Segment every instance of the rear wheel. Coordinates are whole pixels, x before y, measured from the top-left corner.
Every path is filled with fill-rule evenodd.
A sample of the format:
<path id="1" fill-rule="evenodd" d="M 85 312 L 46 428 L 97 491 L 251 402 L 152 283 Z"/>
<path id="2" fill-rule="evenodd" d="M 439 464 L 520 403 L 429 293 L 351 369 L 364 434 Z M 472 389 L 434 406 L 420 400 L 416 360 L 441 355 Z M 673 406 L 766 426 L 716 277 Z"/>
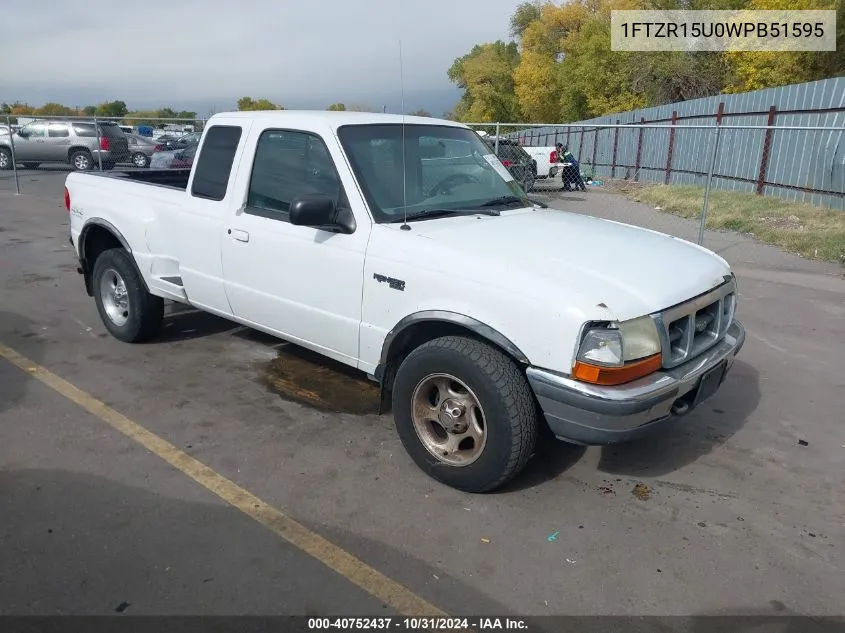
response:
<path id="1" fill-rule="evenodd" d="M 0 170 L 10 170 L 13 166 L 13 162 L 11 153 L 9 149 L 0 146 Z"/>
<path id="2" fill-rule="evenodd" d="M 469 492 L 486 492 L 501 486 L 521 471 L 534 451 L 538 430 L 537 410 L 527 380 L 516 364 L 498 349 L 468 337 L 450 336 L 433 340 L 412 351 L 399 367 L 393 387 L 394 418 L 401 441 L 414 462 L 430 476 L 452 487 Z"/>
<path id="3" fill-rule="evenodd" d="M 164 306 L 163 299 L 148 293 L 129 253 L 122 249 L 111 249 L 104 252 L 96 259 L 92 276 L 92 285 L 96 305 L 101 318 L 105 326 L 114 337 L 124 342 L 133 343 L 146 341 L 158 334 L 162 325 Z"/>
<path id="4" fill-rule="evenodd" d="M 69 161 L 72 167 L 78 171 L 90 171 L 93 167 L 93 160 L 91 154 L 86 150 L 76 150 L 70 154 Z"/>
<path id="5" fill-rule="evenodd" d="M 522 184 L 523 189 L 526 193 L 530 193 L 534 189 L 535 183 L 536 178 L 533 172 L 528 172 L 525 177 Z"/>
<path id="6" fill-rule="evenodd" d="M 149 164 L 149 160 L 147 156 L 140 152 L 134 153 L 131 158 L 131 161 L 134 166 L 140 168 L 146 168 Z"/>

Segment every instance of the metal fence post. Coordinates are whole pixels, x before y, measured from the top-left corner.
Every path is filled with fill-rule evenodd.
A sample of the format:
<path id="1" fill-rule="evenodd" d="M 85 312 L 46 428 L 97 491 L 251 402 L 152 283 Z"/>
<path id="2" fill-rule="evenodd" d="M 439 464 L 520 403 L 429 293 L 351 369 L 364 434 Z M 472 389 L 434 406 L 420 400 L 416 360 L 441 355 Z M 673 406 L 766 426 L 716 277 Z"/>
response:
<path id="1" fill-rule="evenodd" d="M 103 172 L 102 165 L 102 158 L 101 139 L 98 124 L 97 118 L 95 117 L 93 118 L 97 142 L 97 154 L 99 169 L 99 171 Z"/>
<path id="2" fill-rule="evenodd" d="M 635 181 L 639 181 L 639 176 L 641 164 L 641 156 L 643 141 L 644 127 L 642 127 L 645 123 L 645 118 L 641 117 L 640 123 L 641 123 L 641 127 L 639 129 L 638 143 L 637 144 L 636 161 L 634 179 Z"/>
<path id="3" fill-rule="evenodd" d="M 676 129 L 675 128 L 677 120 L 677 111 L 673 109 L 671 120 L 672 127 L 670 130 L 668 143 L 667 160 L 665 170 L 665 175 L 664 184 L 668 185 L 670 183 L 675 136 Z"/>
<path id="4" fill-rule="evenodd" d="M 6 121 L 9 133 L 11 159 L 12 165 L 11 165 L 13 172 L 15 184 L 16 195 L 20 195 L 20 191 L 19 178 L 16 165 L 16 158 L 11 120 L 11 117 L 7 114 Z"/>
<path id="5" fill-rule="evenodd" d="M 774 125 L 776 113 L 776 106 L 771 105 L 768 114 L 767 125 L 770 126 L 765 132 L 757 181 L 756 186 L 756 194 L 763 195 L 769 161 L 773 132 L 772 126 Z"/>
<path id="6" fill-rule="evenodd" d="M 703 244 L 709 200 L 709 195 L 712 185 L 712 181 L 716 163 L 721 131 L 721 121 L 717 120 L 711 157 L 704 194 L 703 205 L 701 214 L 698 241 L 699 246 Z"/>
<path id="7" fill-rule="evenodd" d="M 615 178 L 615 173 L 617 161 L 618 135 L 619 137 L 619 127 L 615 127 L 613 147 L 612 163 L 611 178 Z M 616 119 L 616 126 L 620 125 L 620 120 Z"/>
<path id="8" fill-rule="evenodd" d="M 496 122 L 495 131 L 495 143 L 494 152 L 498 157 L 499 144 L 500 124 Z"/>

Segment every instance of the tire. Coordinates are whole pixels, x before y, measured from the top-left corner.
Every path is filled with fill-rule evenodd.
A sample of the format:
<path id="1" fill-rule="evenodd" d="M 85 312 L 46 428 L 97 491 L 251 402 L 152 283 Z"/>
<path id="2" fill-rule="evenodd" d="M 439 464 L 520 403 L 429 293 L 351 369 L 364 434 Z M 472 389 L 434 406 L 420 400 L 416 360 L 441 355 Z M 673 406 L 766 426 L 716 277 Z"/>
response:
<path id="1" fill-rule="evenodd" d="M 145 168 L 149 166 L 150 159 L 147 156 L 140 152 L 137 152 L 132 155 L 130 159 L 134 167 L 141 168 Z"/>
<path id="2" fill-rule="evenodd" d="M 29 169 L 36 169 L 39 167 L 40 163 L 36 162 L 24 162 L 23 164 L 24 168 Z"/>
<path id="3" fill-rule="evenodd" d="M 92 286 L 97 309 L 106 328 L 116 339 L 128 343 L 137 343 L 146 341 L 157 335 L 161 329 L 163 321 L 164 303 L 163 299 L 150 294 L 146 291 L 141 277 L 129 253 L 122 249 L 111 249 L 102 253 L 95 261 L 92 277 Z"/>
<path id="4" fill-rule="evenodd" d="M 453 488 L 472 493 L 488 492 L 501 486 L 522 471 L 534 451 L 539 427 L 536 404 L 526 378 L 515 362 L 497 349 L 469 337 L 448 336 L 430 341 L 413 350 L 399 367 L 393 386 L 393 412 L 398 434 L 407 452 L 420 469 L 433 478 Z M 474 409 L 483 424 L 473 425 L 469 408 L 461 406 L 473 399 L 478 405 Z M 483 429 L 480 443 L 469 436 L 477 433 L 479 426 Z M 449 452 L 444 442 L 451 439 L 453 452 Z M 442 385 L 450 384 L 451 392 L 444 391 Z M 448 432 L 444 424 L 453 425 Z"/>
<path id="5" fill-rule="evenodd" d="M 69 156 L 69 163 L 76 171 L 91 171 L 94 167 L 94 162 L 91 153 L 86 150 L 74 150 Z"/>
<path id="6" fill-rule="evenodd" d="M 7 148 L 3 147 L 0 147 L 0 170 L 11 170 L 13 167 L 13 163 L 11 151 Z"/>
<path id="7" fill-rule="evenodd" d="M 535 175 L 530 172 L 526 175 L 522 185 L 523 189 L 526 194 L 531 192 L 534 188 L 535 182 Z"/>

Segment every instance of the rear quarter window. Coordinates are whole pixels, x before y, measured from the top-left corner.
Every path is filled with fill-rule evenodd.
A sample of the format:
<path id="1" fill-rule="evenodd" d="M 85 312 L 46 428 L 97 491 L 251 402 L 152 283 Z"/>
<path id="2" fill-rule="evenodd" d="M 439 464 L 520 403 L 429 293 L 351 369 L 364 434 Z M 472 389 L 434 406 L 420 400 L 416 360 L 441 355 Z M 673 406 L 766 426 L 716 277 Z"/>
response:
<path id="1" fill-rule="evenodd" d="M 73 130 L 76 136 L 83 137 L 97 137 L 97 132 L 93 123 L 73 123 Z M 116 125 L 112 124 L 98 124 L 100 135 L 112 138 L 122 138 L 124 135 L 123 131 Z"/>
<path id="2" fill-rule="evenodd" d="M 218 201 L 224 200 L 226 193 L 234 158 L 242 133 L 242 128 L 237 126 L 216 125 L 209 128 L 201 147 L 195 169 L 191 190 L 191 194 L 195 197 Z"/>

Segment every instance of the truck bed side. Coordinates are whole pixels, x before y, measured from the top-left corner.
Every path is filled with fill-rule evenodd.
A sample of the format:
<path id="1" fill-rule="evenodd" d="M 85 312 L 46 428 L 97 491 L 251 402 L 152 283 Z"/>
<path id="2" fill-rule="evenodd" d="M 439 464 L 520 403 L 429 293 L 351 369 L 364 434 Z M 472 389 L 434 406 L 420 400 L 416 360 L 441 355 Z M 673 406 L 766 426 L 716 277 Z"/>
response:
<path id="1" fill-rule="evenodd" d="M 71 173 L 65 182 L 70 200 L 70 232 L 74 247 L 81 259 L 86 256 L 85 250 L 94 247 L 95 241 L 88 238 L 104 229 L 116 236 L 132 254 L 141 273 L 152 293 L 179 301 L 186 301 L 185 292 L 162 279 L 178 274 L 178 261 L 172 256 L 179 251 L 175 240 L 178 234 L 178 211 L 186 201 L 188 172 L 181 170 L 174 173 L 152 172 L 120 172 L 108 175 L 79 173 Z"/>

